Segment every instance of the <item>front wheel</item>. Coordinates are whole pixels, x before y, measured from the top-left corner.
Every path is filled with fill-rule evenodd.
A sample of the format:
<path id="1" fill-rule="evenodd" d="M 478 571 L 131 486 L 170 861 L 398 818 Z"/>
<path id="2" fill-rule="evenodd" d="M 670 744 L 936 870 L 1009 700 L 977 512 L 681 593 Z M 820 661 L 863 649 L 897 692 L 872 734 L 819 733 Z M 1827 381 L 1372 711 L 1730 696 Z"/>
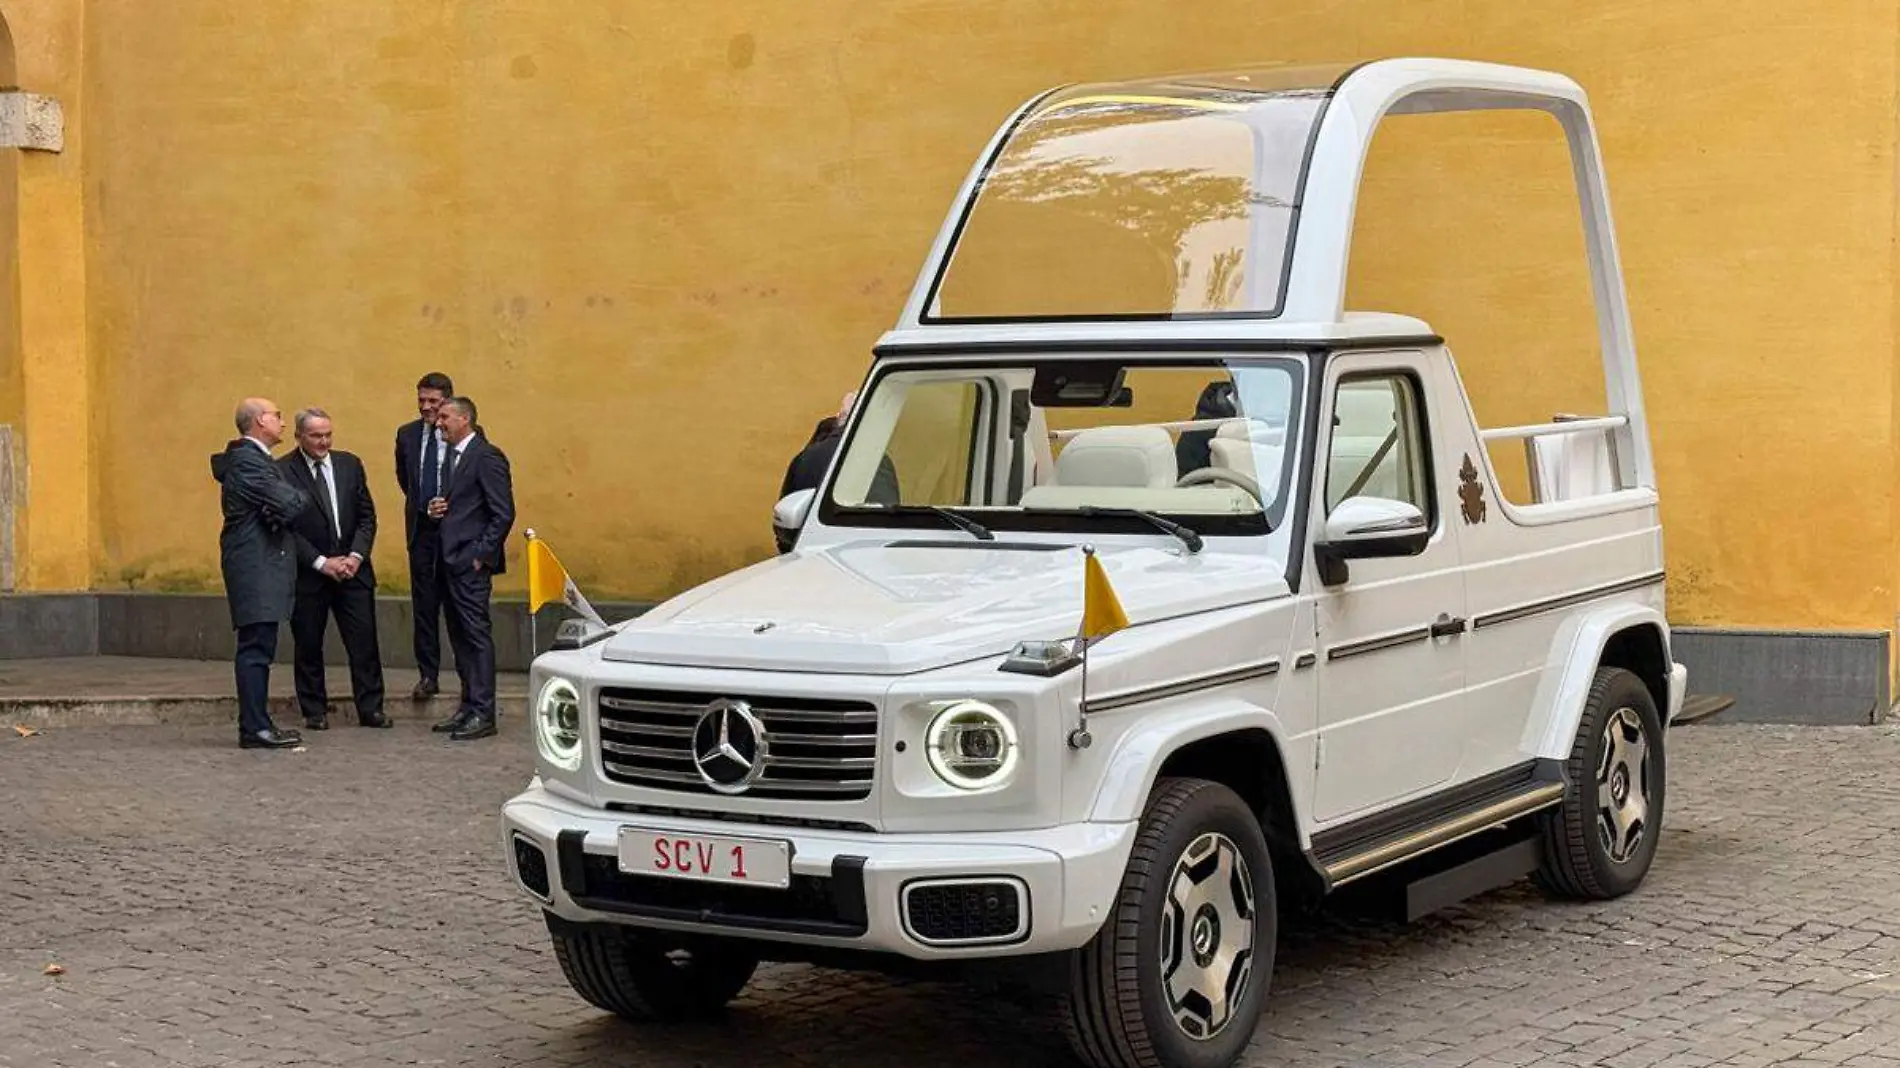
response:
<path id="1" fill-rule="evenodd" d="M 755 956 L 724 945 L 702 945 L 688 950 L 642 940 L 638 932 L 607 926 L 569 924 L 549 915 L 547 922 L 555 953 L 570 986 L 587 1002 L 633 1022 L 682 1022 L 703 1020 L 716 1016 L 748 983 L 759 962 Z"/>
<path id="2" fill-rule="evenodd" d="M 1241 798 L 1224 785 L 1194 778 L 1159 781 L 1150 797 L 1112 913 L 1096 936 L 1074 956 L 1060 1018 L 1072 1048 L 1091 1068 L 1223 1068 L 1236 1060 L 1252 1037 L 1270 981 L 1277 931 L 1277 910 L 1271 861 L 1259 822 Z"/>
<path id="3" fill-rule="evenodd" d="M 1541 818 L 1542 857 L 1537 881 L 1557 896 L 1604 901 L 1630 893 L 1642 882 L 1652 862 L 1661 833 L 1666 793 L 1663 727 L 1651 693 L 1639 677 L 1622 668 L 1598 668 L 1565 769 L 1568 786 L 1561 805 Z"/>

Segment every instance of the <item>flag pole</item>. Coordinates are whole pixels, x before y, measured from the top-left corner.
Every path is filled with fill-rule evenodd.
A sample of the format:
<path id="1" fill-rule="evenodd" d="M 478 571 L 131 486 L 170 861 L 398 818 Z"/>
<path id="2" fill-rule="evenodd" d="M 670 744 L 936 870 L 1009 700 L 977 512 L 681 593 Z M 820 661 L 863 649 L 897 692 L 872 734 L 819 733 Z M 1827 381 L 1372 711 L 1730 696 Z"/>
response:
<path id="1" fill-rule="evenodd" d="M 1078 629 L 1077 642 L 1081 660 L 1081 696 L 1078 708 L 1077 726 L 1068 736 L 1067 742 L 1072 749 L 1083 750 L 1090 746 L 1093 738 L 1087 728 L 1087 715 L 1088 651 L 1090 643 L 1087 633 L 1087 561 L 1094 556 L 1095 550 L 1092 544 L 1086 544 L 1081 547 L 1085 557 L 1084 575 L 1085 579 L 1084 601 L 1085 607 L 1082 624 Z"/>
<path id="2" fill-rule="evenodd" d="M 530 649 L 528 658 L 531 663 L 538 654 L 538 643 L 537 614 L 533 606 L 534 589 L 530 580 L 528 619 L 530 626 Z M 533 528 L 525 528 L 525 539 L 530 543 L 528 551 L 529 560 L 528 567 L 532 569 L 533 549 L 531 543 L 535 540 L 536 534 Z"/>

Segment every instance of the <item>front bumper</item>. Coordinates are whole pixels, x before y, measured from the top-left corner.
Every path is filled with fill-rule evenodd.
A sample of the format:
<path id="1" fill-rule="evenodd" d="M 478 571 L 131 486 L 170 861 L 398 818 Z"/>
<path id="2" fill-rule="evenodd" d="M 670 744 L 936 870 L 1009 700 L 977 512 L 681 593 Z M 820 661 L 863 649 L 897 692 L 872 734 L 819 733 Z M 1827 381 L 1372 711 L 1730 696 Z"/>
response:
<path id="1" fill-rule="evenodd" d="M 575 922 L 603 922 L 895 954 L 922 960 L 1004 956 L 1075 949 L 1088 941 L 1104 921 L 1120 884 L 1137 826 L 1133 823 L 1077 823 L 1043 830 L 992 834 L 879 834 L 746 824 L 605 811 L 552 794 L 537 781 L 502 808 L 503 845 L 516 886 L 558 917 Z M 618 832 L 624 826 L 683 834 L 774 838 L 791 842 L 793 887 L 785 890 L 747 889 L 621 873 L 618 864 Z M 1014 884 L 1021 893 L 1022 931 L 1004 939 L 969 945 L 926 944 L 906 923 L 902 902 L 906 885 L 919 881 L 964 878 Z M 541 851 L 546 873 L 524 880 L 516 838 Z M 545 895 L 529 889 L 545 881 Z"/>

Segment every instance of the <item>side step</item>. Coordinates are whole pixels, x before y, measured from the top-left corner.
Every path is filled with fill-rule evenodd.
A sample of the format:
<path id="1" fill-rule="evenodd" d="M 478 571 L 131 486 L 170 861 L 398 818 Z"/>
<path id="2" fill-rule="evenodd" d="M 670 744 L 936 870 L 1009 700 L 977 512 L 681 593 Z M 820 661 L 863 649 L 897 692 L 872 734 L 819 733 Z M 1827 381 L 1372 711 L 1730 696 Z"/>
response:
<path id="1" fill-rule="evenodd" d="M 1387 871 L 1352 884 L 1339 893 L 1336 906 L 1350 913 L 1389 922 L 1411 923 L 1425 916 L 1474 897 L 1510 885 L 1535 871 L 1540 860 L 1540 845 L 1533 829 L 1522 825 L 1513 828 L 1495 829 L 1438 851 L 1412 865 Z"/>
<path id="2" fill-rule="evenodd" d="M 1676 717 L 1668 726 L 1672 727 L 1681 726 L 1709 719 L 1733 707 L 1736 702 L 1735 698 L 1722 695 L 1691 695 L 1684 698 L 1683 706 Z"/>
<path id="3" fill-rule="evenodd" d="M 1565 789 L 1560 764 L 1553 760 L 1530 761 L 1447 791 L 1317 833 L 1311 842 L 1314 859 L 1330 890 L 1386 870 L 1409 860 L 1519 820 L 1560 803 Z"/>

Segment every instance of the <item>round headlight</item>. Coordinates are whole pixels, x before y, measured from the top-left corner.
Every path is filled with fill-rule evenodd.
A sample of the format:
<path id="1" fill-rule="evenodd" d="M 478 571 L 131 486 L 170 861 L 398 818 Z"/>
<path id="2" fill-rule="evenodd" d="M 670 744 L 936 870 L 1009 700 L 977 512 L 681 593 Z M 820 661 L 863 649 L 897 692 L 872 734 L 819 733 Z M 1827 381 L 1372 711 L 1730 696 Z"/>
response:
<path id="1" fill-rule="evenodd" d="M 926 746 L 929 763 L 938 776 L 951 786 L 968 790 L 980 789 L 1005 781 L 1018 762 L 1019 748 L 1016 733 L 1011 721 L 992 706 L 973 700 L 963 700 L 947 706 L 932 721 L 927 729 Z"/>
<path id="2" fill-rule="evenodd" d="M 536 699 L 534 721 L 538 747 L 543 756 L 556 766 L 569 771 L 579 769 L 581 753 L 581 708 L 578 692 L 573 684 L 562 678 L 551 678 L 542 687 Z"/>

